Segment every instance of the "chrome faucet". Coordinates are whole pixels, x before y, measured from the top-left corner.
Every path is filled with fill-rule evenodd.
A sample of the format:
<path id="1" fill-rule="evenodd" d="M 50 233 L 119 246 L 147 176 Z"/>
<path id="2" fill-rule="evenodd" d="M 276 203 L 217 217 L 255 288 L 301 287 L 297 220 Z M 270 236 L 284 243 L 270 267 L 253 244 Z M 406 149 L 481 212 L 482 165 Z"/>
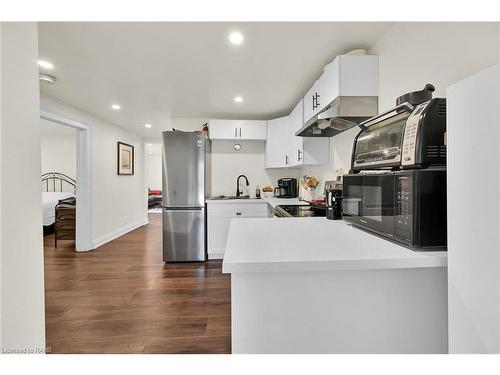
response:
<path id="1" fill-rule="evenodd" d="M 236 197 L 239 197 L 243 192 L 239 190 L 240 182 L 240 178 L 244 178 L 246 182 L 246 186 L 249 186 L 249 183 L 247 177 L 244 175 L 240 175 L 239 177 L 238 175 L 237 182 Z"/>

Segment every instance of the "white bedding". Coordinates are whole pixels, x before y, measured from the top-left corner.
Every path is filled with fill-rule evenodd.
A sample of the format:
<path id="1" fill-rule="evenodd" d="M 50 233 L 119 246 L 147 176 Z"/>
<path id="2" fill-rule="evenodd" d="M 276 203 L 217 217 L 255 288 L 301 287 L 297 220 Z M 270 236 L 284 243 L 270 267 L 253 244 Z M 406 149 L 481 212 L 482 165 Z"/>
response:
<path id="1" fill-rule="evenodd" d="M 43 226 L 47 226 L 53 224 L 55 221 L 55 207 L 59 200 L 75 196 L 75 193 L 65 192 L 42 192 L 43 219 Z"/>

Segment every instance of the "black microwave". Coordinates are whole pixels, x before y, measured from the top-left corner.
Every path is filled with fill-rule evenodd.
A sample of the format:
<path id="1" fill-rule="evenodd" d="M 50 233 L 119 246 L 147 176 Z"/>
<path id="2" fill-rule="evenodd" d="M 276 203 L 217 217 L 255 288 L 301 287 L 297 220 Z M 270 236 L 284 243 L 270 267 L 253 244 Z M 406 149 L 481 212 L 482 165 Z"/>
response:
<path id="1" fill-rule="evenodd" d="M 390 171 L 368 171 L 355 174 L 343 175 L 343 219 L 351 224 L 376 233 L 408 246 L 425 250 L 445 250 L 447 244 L 446 173 L 445 166 L 425 169 Z"/>

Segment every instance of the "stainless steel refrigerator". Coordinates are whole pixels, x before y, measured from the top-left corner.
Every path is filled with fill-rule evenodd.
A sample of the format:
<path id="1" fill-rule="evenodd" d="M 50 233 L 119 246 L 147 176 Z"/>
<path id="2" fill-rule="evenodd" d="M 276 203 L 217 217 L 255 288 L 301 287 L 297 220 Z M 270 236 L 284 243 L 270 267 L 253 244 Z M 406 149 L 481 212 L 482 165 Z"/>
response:
<path id="1" fill-rule="evenodd" d="M 206 246 L 206 210 L 205 201 L 210 193 L 210 141 L 202 131 L 195 132 L 165 131 L 162 135 L 163 156 L 162 169 L 163 240 L 163 262 L 205 261 L 207 257 Z"/>

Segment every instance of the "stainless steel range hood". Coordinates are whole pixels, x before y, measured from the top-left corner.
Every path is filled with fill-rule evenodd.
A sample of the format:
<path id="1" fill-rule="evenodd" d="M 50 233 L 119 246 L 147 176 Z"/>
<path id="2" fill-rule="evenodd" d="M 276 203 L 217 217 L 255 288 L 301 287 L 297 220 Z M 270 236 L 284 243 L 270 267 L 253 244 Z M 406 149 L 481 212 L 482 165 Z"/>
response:
<path id="1" fill-rule="evenodd" d="M 339 96 L 324 108 L 325 109 L 309 120 L 305 124 L 302 128 L 295 133 L 296 136 L 311 137 L 330 137 L 358 125 L 360 123 L 378 114 L 378 96 Z"/>

